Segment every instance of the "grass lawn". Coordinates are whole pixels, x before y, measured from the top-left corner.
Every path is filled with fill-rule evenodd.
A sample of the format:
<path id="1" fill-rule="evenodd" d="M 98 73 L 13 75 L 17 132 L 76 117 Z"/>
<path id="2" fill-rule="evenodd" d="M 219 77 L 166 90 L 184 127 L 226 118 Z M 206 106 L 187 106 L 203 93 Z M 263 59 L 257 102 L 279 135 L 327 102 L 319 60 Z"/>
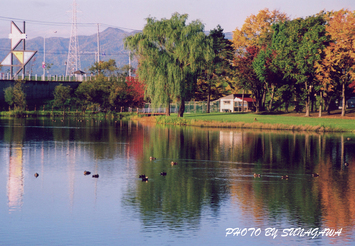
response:
<path id="1" fill-rule="evenodd" d="M 311 114 L 311 117 L 305 117 L 304 113 L 296 114 L 298 113 L 280 114 L 266 114 L 244 113 L 214 113 L 206 114 L 208 113 L 194 114 L 184 114 L 183 118 L 190 122 L 210 122 L 214 122 L 217 127 L 219 123 L 227 124 L 230 123 L 244 123 L 244 127 L 257 128 L 261 125 L 265 126 L 260 128 L 283 128 L 284 125 L 301 127 L 300 130 L 312 130 L 312 128 L 316 130 L 324 129 L 333 130 L 355 131 L 355 112 L 350 111 L 345 117 L 342 117 L 336 112 L 331 115 L 323 114 L 321 118 L 318 117 L 318 113 Z M 176 115 L 172 115 L 172 117 L 176 117 Z M 265 127 L 266 125 L 270 127 Z"/>

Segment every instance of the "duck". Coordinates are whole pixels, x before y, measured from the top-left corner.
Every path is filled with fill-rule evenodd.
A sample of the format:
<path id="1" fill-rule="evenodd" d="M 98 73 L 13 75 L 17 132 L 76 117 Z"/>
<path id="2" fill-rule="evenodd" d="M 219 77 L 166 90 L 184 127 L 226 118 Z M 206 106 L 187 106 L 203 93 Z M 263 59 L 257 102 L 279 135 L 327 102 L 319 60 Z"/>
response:
<path id="1" fill-rule="evenodd" d="M 86 171 L 85 169 L 84 173 L 85 177 L 86 175 L 90 175 L 92 173 L 90 171 Z"/>
<path id="2" fill-rule="evenodd" d="M 99 174 L 94 174 L 93 173 L 92 178 L 99 178 Z"/>
<path id="3" fill-rule="evenodd" d="M 142 177 L 142 182 L 147 182 L 148 181 L 148 177 L 147 176 L 143 178 Z"/>
<path id="4" fill-rule="evenodd" d="M 156 158 L 151 156 L 150 155 L 150 160 L 156 160 Z"/>
<path id="5" fill-rule="evenodd" d="M 173 162 L 172 160 L 171 165 L 174 166 L 172 165 L 177 165 L 177 162 Z"/>
<path id="6" fill-rule="evenodd" d="M 168 174 L 165 172 L 161 172 L 160 175 L 162 176 L 166 176 Z"/>
<path id="7" fill-rule="evenodd" d="M 139 175 L 139 178 L 145 178 L 146 177 L 145 174 L 141 174 L 143 175 Z"/>
<path id="8" fill-rule="evenodd" d="M 320 175 L 317 173 L 312 173 L 312 177 L 318 177 Z"/>
<path id="9" fill-rule="evenodd" d="M 258 174 L 254 173 L 254 178 L 258 178 L 256 177 L 260 178 L 261 176 L 261 174 Z"/>
<path id="10" fill-rule="evenodd" d="M 349 163 L 345 162 L 344 165 L 345 166 L 349 166 Z"/>
<path id="11" fill-rule="evenodd" d="M 39 175 L 40 174 L 36 173 L 33 175 L 37 178 Z"/>
<path id="12" fill-rule="evenodd" d="M 290 177 L 288 175 L 285 175 L 281 176 L 281 179 L 288 179 Z"/>

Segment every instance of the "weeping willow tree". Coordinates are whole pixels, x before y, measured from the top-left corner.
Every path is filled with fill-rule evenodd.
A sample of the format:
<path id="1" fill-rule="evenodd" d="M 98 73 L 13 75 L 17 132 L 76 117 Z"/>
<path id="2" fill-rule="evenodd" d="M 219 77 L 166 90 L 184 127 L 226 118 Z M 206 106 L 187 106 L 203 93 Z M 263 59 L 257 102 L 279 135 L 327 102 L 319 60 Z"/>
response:
<path id="1" fill-rule="evenodd" d="M 140 79 L 146 83 L 145 97 L 150 99 L 153 106 L 165 106 L 167 109 L 165 114 L 170 115 L 170 102 L 175 101 L 180 103 L 178 116 L 182 118 L 185 108 L 185 101 L 191 99 L 195 91 L 197 80 L 197 76 L 206 62 L 213 59 L 212 41 L 204 34 L 204 25 L 199 21 L 193 21 L 187 25 L 186 23 L 188 15 L 181 15 L 175 12 L 170 19 L 165 19 L 157 20 L 154 18 L 147 18 L 147 23 L 142 32 L 125 38 L 125 47 L 129 49 L 137 55 L 139 62 L 137 72 Z"/>

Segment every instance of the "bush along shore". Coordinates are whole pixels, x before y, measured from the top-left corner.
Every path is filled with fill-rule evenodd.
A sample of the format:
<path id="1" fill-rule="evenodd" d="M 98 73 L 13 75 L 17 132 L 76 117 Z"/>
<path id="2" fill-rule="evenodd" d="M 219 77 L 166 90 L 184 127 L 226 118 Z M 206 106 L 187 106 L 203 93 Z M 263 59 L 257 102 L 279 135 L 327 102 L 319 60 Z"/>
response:
<path id="1" fill-rule="evenodd" d="M 129 120 L 133 117 L 137 115 L 136 113 L 126 112 L 113 112 L 115 111 L 104 112 L 90 111 L 88 110 L 84 112 L 76 110 L 77 111 L 54 110 L 50 111 L 46 110 L 27 111 L 15 110 L 8 111 L 0 111 L 0 117 L 6 117 L 27 118 L 46 117 L 53 118 L 72 117 L 91 118 L 110 119 Z"/>
<path id="2" fill-rule="evenodd" d="M 0 117 L 33 118 L 39 117 L 58 118 L 68 117 L 85 118 L 93 118 L 111 120 L 134 120 L 143 123 L 149 123 L 167 125 L 192 126 L 216 128 L 240 128 L 251 129 L 274 130 L 304 131 L 323 132 L 355 132 L 355 119 L 324 118 L 281 115 L 273 115 L 249 113 L 232 114 L 228 113 L 192 114 L 185 114 L 184 117 L 179 117 L 175 114 L 168 116 L 151 116 L 147 117 L 133 112 L 116 112 L 114 111 L 102 112 L 87 110 L 85 112 L 77 110 L 73 111 L 67 110 L 39 110 L 31 111 L 12 110 L 8 111 L 0 111 Z"/>

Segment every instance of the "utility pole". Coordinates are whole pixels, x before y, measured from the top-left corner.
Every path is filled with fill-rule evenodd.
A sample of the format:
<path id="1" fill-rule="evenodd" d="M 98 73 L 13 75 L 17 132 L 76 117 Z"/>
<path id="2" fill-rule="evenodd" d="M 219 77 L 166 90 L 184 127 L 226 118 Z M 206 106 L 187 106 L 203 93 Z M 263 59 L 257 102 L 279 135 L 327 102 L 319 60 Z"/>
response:
<path id="1" fill-rule="evenodd" d="M 26 50 L 25 41 L 24 39 L 23 41 L 23 51 L 25 51 Z M 24 78 L 25 75 L 25 64 L 23 67 L 22 74 Z M 27 33 L 25 31 L 25 21 L 23 21 L 23 33 Z"/>
<path id="2" fill-rule="evenodd" d="M 97 50 L 98 48 L 97 55 L 97 61 L 99 64 L 100 60 L 100 42 L 99 27 L 99 23 L 97 23 Z"/>
<path id="3" fill-rule="evenodd" d="M 129 51 L 129 77 L 131 77 L 131 51 Z"/>

